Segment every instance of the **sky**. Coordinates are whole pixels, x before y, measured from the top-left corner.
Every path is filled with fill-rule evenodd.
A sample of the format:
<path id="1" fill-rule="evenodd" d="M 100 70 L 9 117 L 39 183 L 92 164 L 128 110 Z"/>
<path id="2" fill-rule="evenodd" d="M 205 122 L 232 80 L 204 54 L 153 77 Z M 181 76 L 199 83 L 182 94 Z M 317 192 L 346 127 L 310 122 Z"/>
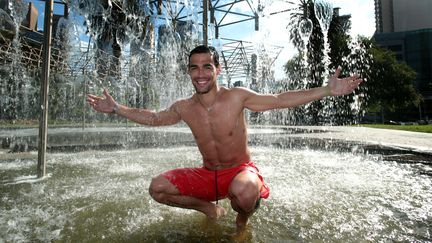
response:
<path id="1" fill-rule="evenodd" d="M 334 7 L 340 7 L 340 15 L 350 14 L 352 23 L 352 35 L 356 36 L 357 35 L 361 35 L 370 37 L 374 34 L 375 30 L 375 19 L 374 0 L 330 0 Z"/>

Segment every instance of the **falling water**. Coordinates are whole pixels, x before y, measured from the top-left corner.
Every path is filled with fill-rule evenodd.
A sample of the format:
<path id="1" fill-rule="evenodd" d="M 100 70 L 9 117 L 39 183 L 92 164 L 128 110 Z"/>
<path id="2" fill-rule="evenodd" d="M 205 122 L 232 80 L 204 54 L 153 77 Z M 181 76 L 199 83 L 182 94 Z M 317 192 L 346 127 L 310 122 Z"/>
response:
<path id="1" fill-rule="evenodd" d="M 124 1 L 122 6 L 127 12 L 119 11 L 118 3 L 109 1 L 105 4 L 99 1 L 69 1 L 69 16 L 60 18 L 54 31 L 53 50 L 53 73 L 51 80 L 50 116 L 56 120 L 77 120 L 85 116 L 87 121 L 104 117 L 100 114 L 89 113 L 89 108 L 84 105 L 84 97 L 89 92 L 99 94 L 104 87 L 108 88 L 118 101 L 133 106 L 159 108 L 165 107 L 176 99 L 193 93 L 186 73 L 187 51 L 198 43 L 199 30 L 198 13 L 200 1 L 188 1 L 179 6 L 180 2 L 174 4 L 169 14 L 165 8 L 160 14 L 154 5 L 144 2 Z M 37 97 L 39 88 L 37 70 L 40 66 L 41 58 L 35 56 L 41 51 L 34 47 L 27 48 L 25 53 L 21 52 L 20 43 L 28 40 L 19 34 L 19 26 L 28 9 L 23 1 L 18 1 L 9 1 L 12 19 L 4 12 L 4 23 L 8 18 L 14 21 L 15 34 L 12 47 L 8 51 L 12 54 L 2 66 L 1 76 L 7 75 L 9 79 L 1 78 L 1 96 L 2 118 L 13 119 L 36 119 L 37 112 L 25 112 L 25 110 L 38 111 L 38 101 L 27 102 L 28 97 Z M 174 23 L 171 18 L 180 12 L 183 16 L 181 21 Z M 20 63 L 32 63 L 24 69 Z M 28 108 L 21 107 L 28 102 Z M 19 116 L 20 111 L 24 116 Z"/>
<path id="2" fill-rule="evenodd" d="M 175 25 L 170 19 L 170 13 L 159 12 L 153 7 L 144 2 L 133 3 L 125 0 L 122 6 L 125 11 L 124 16 L 117 14 L 114 4 L 110 7 L 102 6 L 96 2 L 87 1 L 85 7 L 76 2 L 72 6 L 84 16 L 88 24 L 89 32 L 93 40 L 97 43 L 106 32 L 107 27 L 111 28 L 116 38 L 99 43 L 113 43 L 119 45 L 122 54 L 119 58 L 121 76 L 115 75 L 101 80 L 100 84 L 90 83 L 91 91 L 100 92 L 101 84 L 108 87 L 112 87 L 119 100 L 124 101 L 132 105 L 139 99 L 149 99 L 145 106 L 153 106 L 162 107 L 167 105 L 175 99 L 182 96 L 190 91 L 185 73 L 185 50 L 197 43 L 196 34 L 196 28 L 192 13 L 197 11 L 194 2 L 186 2 L 185 7 L 187 11 L 188 19 Z M 173 7 L 172 11 L 179 11 L 180 7 Z M 101 50 L 110 51 L 104 46 Z M 145 98 L 146 93 L 151 97 Z M 95 12 L 100 14 L 95 16 Z M 161 68 L 165 72 L 160 72 Z M 106 55 L 102 53 L 102 57 Z"/>
<path id="3" fill-rule="evenodd" d="M 335 70 L 330 70 L 329 66 L 339 66 L 343 67 L 340 77 L 344 77 L 357 74 L 361 75 L 367 71 L 364 68 L 370 60 L 366 47 L 359 45 L 360 41 L 347 38 L 347 46 L 351 51 L 351 53 L 343 57 L 341 61 L 337 63 L 330 63 L 328 33 L 331 21 L 334 19 L 337 23 L 339 16 L 333 16 L 333 10 L 331 4 L 324 0 L 319 1 L 303 2 L 300 4 L 292 4 L 294 6 L 290 12 L 290 23 L 287 27 L 294 45 L 298 48 L 299 58 L 296 57 L 289 61 L 289 85 L 290 89 L 302 89 L 327 85 L 328 80 Z M 294 124 L 315 124 L 338 125 L 358 123 L 364 113 L 366 93 L 362 86 L 352 94 L 340 97 L 326 97 L 325 99 L 307 104 L 301 107 L 295 108 L 291 113 L 292 119 L 286 119 L 290 122 L 294 120 Z M 310 53 L 305 57 L 305 41 L 309 51 L 316 50 L 316 53 Z M 319 44 L 318 40 L 324 42 L 323 47 Z M 313 26 L 316 21 L 319 25 Z"/>
<path id="4" fill-rule="evenodd" d="M 328 53 L 329 53 L 328 32 L 329 28 L 333 15 L 333 8 L 331 4 L 327 1 L 325 0 L 316 0 L 314 3 L 315 15 L 319 22 L 323 36 L 324 44 L 324 51 L 323 49 L 324 57 L 324 65 L 327 71 L 326 72 L 324 76 L 327 77 L 329 64 L 330 64 L 330 61 Z M 326 81 L 325 79 L 323 85 L 326 85 Z"/>
<path id="5" fill-rule="evenodd" d="M 311 20 L 305 16 L 301 21 L 299 24 L 298 28 L 300 33 L 300 38 L 301 36 L 303 50 L 302 51 L 302 61 L 304 66 L 306 67 L 308 66 L 307 61 L 307 44 L 309 43 L 309 39 L 312 33 L 312 31 L 313 25 Z"/>
<path id="6" fill-rule="evenodd" d="M 14 22 L 15 28 L 15 34 L 14 43 L 15 41 L 18 46 L 19 44 L 19 40 L 18 42 L 19 37 L 20 25 L 24 19 L 27 12 L 27 4 L 22 0 L 18 0 L 14 1 L 9 1 L 9 8 L 11 16 Z"/>
<path id="7" fill-rule="evenodd" d="M 7 49 L 11 51 L 10 56 L 5 55 L 4 59 L 8 59 L 8 64 L 3 67 L 6 73 L 3 76 L 1 80 L 2 86 L 6 92 L 4 92 L 5 98 L 1 100 L 0 106 L 3 114 L 9 114 L 9 117 L 1 116 L 2 117 L 8 118 L 13 120 L 26 118 L 26 112 L 28 109 L 28 78 L 21 64 L 21 60 L 22 56 L 20 38 L 20 25 L 26 15 L 27 5 L 23 0 L 19 0 L 15 1 L 9 1 L 8 7 L 10 11 L 10 16 L 13 21 L 14 35 L 11 42 L 6 45 L 9 45 Z"/>

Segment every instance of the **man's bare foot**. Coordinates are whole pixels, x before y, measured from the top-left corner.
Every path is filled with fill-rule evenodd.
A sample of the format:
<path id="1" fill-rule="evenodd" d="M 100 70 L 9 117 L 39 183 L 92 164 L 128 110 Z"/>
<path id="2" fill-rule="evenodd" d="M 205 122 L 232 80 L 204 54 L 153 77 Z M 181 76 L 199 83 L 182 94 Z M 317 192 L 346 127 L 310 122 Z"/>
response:
<path id="1" fill-rule="evenodd" d="M 216 219 L 218 219 L 226 215 L 227 213 L 227 212 L 222 206 L 218 205 L 216 205 L 216 210 L 217 214 Z"/>
<path id="2" fill-rule="evenodd" d="M 242 214 L 239 213 L 237 216 L 236 220 L 237 232 L 241 232 L 245 230 L 248 220 L 249 216 Z"/>
<path id="3" fill-rule="evenodd" d="M 211 214 L 207 214 L 208 218 L 213 220 L 217 220 L 226 215 L 227 214 L 226 210 L 221 206 L 216 204 L 214 206 L 214 210 Z"/>
<path id="4" fill-rule="evenodd" d="M 236 233 L 232 238 L 233 242 L 240 242 L 242 243 L 247 242 L 251 242 L 252 238 L 252 236 L 250 228 L 246 225 L 240 229 L 238 227 Z"/>

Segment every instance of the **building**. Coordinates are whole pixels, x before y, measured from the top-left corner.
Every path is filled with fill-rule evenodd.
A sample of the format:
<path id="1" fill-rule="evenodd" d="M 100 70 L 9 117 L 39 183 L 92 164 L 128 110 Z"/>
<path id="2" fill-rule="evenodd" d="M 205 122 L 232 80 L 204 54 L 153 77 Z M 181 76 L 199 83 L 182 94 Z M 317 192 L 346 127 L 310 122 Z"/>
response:
<path id="1" fill-rule="evenodd" d="M 18 29 L 9 8 L 11 0 L 0 0 L 0 65 L 12 62 L 11 57 L 13 57 L 16 52 L 13 40 L 17 36 L 16 29 L 20 30 L 18 34 L 20 42 L 21 62 L 28 69 L 33 69 L 40 68 L 42 64 L 42 54 L 44 35 L 43 30 L 38 30 L 38 21 L 39 11 L 33 2 L 24 3 L 28 6 L 24 11 L 26 10 L 25 17 L 19 25 Z M 59 69 L 66 66 L 65 59 L 66 52 L 61 47 L 56 45 L 60 41 L 53 41 L 54 43 L 51 52 L 52 56 L 51 60 L 56 64 L 51 66 L 54 69 Z M 58 24 L 61 19 L 67 18 L 68 12 L 67 4 L 59 3 L 63 6 L 64 14 L 53 14 L 52 31 L 54 33 L 61 31 L 66 27 L 61 25 L 57 28 Z M 55 33 L 53 37 L 55 39 Z"/>
<path id="2" fill-rule="evenodd" d="M 432 8 L 432 1 L 428 0 L 375 0 L 375 6 L 376 28 L 377 33 L 386 33 L 410 31 L 415 30 L 432 28 L 432 16 L 430 12 Z"/>
<path id="3" fill-rule="evenodd" d="M 429 13 L 432 8 L 432 0 L 375 0 L 376 31 L 374 37 L 379 46 L 390 49 L 395 53 L 398 60 L 406 63 L 418 73 L 417 78 L 415 81 L 415 86 L 419 92 L 423 97 L 424 101 L 421 105 L 416 113 L 421 113 L 415 118 L 426 119 L 432 119 L 432 15 Z"/>

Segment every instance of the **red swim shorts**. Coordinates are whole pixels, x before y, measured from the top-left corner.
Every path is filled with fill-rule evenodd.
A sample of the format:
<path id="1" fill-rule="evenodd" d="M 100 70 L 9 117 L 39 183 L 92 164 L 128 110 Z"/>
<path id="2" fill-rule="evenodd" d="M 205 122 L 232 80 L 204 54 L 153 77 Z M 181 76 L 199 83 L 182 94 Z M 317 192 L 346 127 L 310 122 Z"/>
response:
<path id="1" fill-rule="evenodd" d="M 252 162 L 248 162 L 237 167 L 225 169 L 217 170 L 217 173 L 204 167 L 198 168 L 181 168 L 167 171 L 161 174 L 170 181 L 179 190 L 181 194 L 209 201 L 215 201 L 218 199 L 222 199 L 227 197 L 230 184 L 234 177 L 243 170 L 247 170 L 258 175 L 263 184 L 260 194 L 260 198 L 268 198 L 270 190 L 268 186 L 264 181 L 257 167 Z M 216 180 L 217 182 L 217 193 L 216 190 Z M 216 200 L 216 193 L 218 197 Z"/>

